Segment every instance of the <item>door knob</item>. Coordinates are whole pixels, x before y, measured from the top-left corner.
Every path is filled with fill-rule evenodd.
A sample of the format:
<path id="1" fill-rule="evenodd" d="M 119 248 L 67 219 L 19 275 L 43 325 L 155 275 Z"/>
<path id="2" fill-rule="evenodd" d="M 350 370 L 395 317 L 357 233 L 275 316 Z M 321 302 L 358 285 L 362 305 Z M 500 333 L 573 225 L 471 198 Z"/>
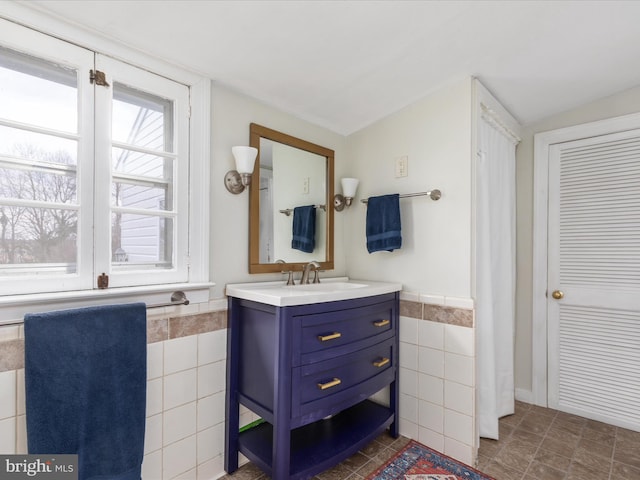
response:
<path id="1" fill-rule="evenodd" d="M 561 299 L 564 297 L 564 293 L 563 292 L 559 290 L 556 290 L 552 292 L 552 297 L 557 300 Z"/>

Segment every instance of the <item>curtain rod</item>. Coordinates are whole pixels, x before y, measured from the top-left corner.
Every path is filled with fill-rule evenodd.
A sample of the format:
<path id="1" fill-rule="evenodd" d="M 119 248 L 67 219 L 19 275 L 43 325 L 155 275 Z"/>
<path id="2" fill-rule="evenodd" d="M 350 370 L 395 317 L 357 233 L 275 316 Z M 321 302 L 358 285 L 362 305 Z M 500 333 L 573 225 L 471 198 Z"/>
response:
<path id="1" fill-rule="evenodd" d="M 145 306 L 147 309 L 174 306 L 189 305 L 190 302 L 183 291 L 176 291 L 172 293 L 170 299 L 170 303 L 154 304 Z M 0 327 L 21 325 L 25 322 L 22 320 L 18 320 L 12 322 L 4 323 L 0 323 Z"/>
<path id="2" fill-rule="evenodd" d="M 420 196 L 429 196 L 432 200 L 436 201 L 440 199 L 442 195 L 440 190 L 436 189 L 430 191 L 404 194 L 399 194 L 399 198 L 415 197 Z M 361 202 L 365 204 L 368 204 L 368 199 L 362 199 Z"/>

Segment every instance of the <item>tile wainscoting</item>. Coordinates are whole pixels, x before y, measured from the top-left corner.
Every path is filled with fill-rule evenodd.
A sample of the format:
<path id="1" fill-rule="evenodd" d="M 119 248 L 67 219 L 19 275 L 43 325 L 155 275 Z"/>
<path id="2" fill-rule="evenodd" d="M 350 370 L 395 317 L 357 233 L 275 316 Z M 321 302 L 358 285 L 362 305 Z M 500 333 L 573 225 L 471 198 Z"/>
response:
<path id="1" fill-rule="evenodd" d="M 223 475 L 225 374 L 226 370 L 226 343 L 227 313 L 225 300 L 148 312 L 148 333 L 147 418 L 143 480 L 153 480 L 181 478 L 198 479 L 212 479 Z M 474 445 L 475 401 L 475 357 L 473 319 L 473 309 L 435 305 L 418 301 L 400 300 L 400 431 L 405 436 L 416 439 L 446 454 L 469 464 L 474 464 L 478 447 Z M 0 327 L 0 453 L 26 453 L 26 428 L 24 394 L 24 341 L 21 327 Z M 257 419 L 256 415 L 243 408 L 241 424 L 245 425 Z"/>
<path id="2" fill-rule="evenodd" d="M 470 465 L 474 465 L 477 457 L 475 426 L 475 343 L 474 312 L 471 301 L 461 302 L 466 308 L 431 304 L 401 299 L 400 313 L 400 433 Z"/>
<path id="3" fill-rule="evenodd" d="M 226 301 L 220 300 L 207 303 L 193 304 L 186 307 L 170 307 L 161 311 L 148 310 L 148 329 L 147 418 L 143 472 L 143 480 L 155 480 L 179 478 L 212 479 L 224 474 L 223 461 L 224 439 L 224 406 L 226 379 L 226 334 L 227 320 Z M 24 389 L 24 344 L 22 327 L 0 327 L 0 453 L 27 453 Z M 244 409 L 242 420 L 244 424 L 255 420 L 255 415 Z"/>

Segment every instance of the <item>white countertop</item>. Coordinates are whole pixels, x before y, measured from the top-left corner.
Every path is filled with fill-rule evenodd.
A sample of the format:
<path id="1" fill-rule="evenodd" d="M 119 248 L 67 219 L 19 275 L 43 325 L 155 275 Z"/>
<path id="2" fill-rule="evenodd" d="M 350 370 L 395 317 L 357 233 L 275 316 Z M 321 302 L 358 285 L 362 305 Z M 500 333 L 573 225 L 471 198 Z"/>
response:
<path id="1" fill-rule="evenodd" d="M 366 297 L 401 291 L 402 285 L 398 283 L 376 282 L 365 280 L 353 280 L 346 277 L 337 277 L 333 278 L 322 279 L 320 284 L 311 284 L 287 286 L 284 281 L 232 284 L 226 285 L 226 295 L 276 306 L 288 306 L 310 304 Z"/>

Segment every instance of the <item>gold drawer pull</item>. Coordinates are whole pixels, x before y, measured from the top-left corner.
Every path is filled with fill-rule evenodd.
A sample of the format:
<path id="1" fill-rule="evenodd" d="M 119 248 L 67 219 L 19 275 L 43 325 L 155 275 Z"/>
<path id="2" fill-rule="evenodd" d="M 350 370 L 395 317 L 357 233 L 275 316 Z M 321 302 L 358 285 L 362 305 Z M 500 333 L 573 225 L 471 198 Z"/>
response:
<path id="1" fill-rule="evenodd" d="M 320 390 L 325 390 L 327 389 L 341 384 L 341 380 L 339 378 L 335 378 L 331 381 L 323 384 L 322 383 L 318 383 L 317 385 Z"/>
<path id="2" fill-rule="evenodd" d="M 385 319 L 379 321 L 373 322 L 374 326 L 378 327 L 382 327 L 387 325 L 391 322 L 389 321 L 391 320 Z"/>
<path id="3" fill-rule="evenodd" d="M 378 368 L 383 366 L 389 363 L 390 361 L 390 359 L 385 357 L 377 361 L 373 362 L 373 365 Z"/>
<path id="4" fill-rule="evenodd" d="M 341 337 L 341 333 L 337 332 L 334 332 L 334 333 L 327 335 L 318 335 L 318 337 L 317 337 L 319 341 L 323 342 L 339 338 Z"/>

